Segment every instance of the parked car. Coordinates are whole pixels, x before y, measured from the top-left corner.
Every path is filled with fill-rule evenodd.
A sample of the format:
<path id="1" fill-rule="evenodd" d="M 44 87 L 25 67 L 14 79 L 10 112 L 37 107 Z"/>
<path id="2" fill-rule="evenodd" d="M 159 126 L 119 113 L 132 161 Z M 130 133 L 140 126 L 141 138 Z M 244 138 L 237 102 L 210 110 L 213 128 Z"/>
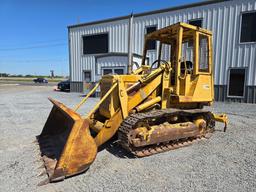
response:
<path id="1" fill-rule="evenodd" d="M 59 90 L 64 91 L 70 91 L 70 80 L 67 80 L 59 82 L 57 86 Z"/>
<path id="2" fill-rule="evenodd" d="M 48 83 L 48 80 L 44 78 L 37 78 L 33 80 L 35 83 Z"/>

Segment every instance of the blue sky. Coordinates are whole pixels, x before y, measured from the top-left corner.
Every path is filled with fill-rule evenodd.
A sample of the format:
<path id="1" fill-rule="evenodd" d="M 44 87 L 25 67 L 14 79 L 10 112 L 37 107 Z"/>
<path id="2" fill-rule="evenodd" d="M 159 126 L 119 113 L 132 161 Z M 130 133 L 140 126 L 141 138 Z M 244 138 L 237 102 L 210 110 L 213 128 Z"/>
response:
<path id="1" fill-rule="evenodd" d="M 86 22 L 131 14 L 131 12 L 136 13 L 164 8 L 201 1 L 199 0 L 0 0 L 0 73 L 3 72 L 13 74 L 18 74 L 49 75 L 50 70 L 54 70 L 56 75 L 68 75 L 68 56 L 67 33 L 67 26 L 69 25 Z"/>

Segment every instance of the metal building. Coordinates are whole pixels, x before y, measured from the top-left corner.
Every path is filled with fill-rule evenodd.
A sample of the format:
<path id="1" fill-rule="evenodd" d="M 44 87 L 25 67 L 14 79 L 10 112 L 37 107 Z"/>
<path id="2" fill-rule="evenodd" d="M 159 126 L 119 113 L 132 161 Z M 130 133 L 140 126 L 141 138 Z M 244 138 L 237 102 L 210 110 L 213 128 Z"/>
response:
<path id="1" fill-rule="evenodd" d="M 145 34 L 172 24 L 179 22 L 185 22 L 205 28 L 213 31 L 214 61 L 215 99 L 222 101 L 227 100 L 252 103 L 256 103 L 256 17 L 256 0 L 219 0 L 215 1 L 208 1 L 142 13 L 93 22 L 74 25 L 68 27 L 69 41 L 70 74 L 71 82 L 71 91 L 75 91 L 79 92 L 83 91 L 83 82 L 94 82 L 98 80 L 102 74 L 109 73 L 126 73 L 127 63 L 136 61 L 138 64 L 142 56 L 144 36 Z M 156 61 L 157 45 L 152 44 L 149 52 L 147 56 L 150 62 Z"/>

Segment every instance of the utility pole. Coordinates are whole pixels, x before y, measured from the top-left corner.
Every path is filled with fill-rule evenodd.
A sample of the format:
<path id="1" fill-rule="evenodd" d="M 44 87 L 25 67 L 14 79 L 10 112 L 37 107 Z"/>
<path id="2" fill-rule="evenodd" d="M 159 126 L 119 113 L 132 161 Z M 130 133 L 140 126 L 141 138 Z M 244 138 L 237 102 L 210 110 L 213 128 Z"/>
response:
<path id="1" fill-rule="evenodd" d="M 55 78 L 54 77 L 54 70 L 50 70 L 51 75 L 51 79 Z"/>

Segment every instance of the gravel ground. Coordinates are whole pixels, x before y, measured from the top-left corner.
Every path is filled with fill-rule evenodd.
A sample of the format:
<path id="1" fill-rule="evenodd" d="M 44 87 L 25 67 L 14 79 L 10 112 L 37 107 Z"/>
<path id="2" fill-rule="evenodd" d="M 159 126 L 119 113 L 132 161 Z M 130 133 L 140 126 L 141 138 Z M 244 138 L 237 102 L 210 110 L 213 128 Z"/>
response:
<path id="1" fill-rule="evenodd" d="M 217 123 L 216 128 L 217 130 L 209 140 L 205 140 L 188 147 L 144 158 L 132 158 L 123 150 L 114 143 L 109 142 L 103 150 L 99 152 L 95 161 L 87 172 L 60 182 L 46 185 L 39 187 L 36 185 L 47 177 L 38 177 L 38 174 L 44 170 L 39 168 L 42 162 L 38 162 L 39 152 L 33 142 L 42 129 L 52 106 L 47 97 L 52 97 L 66 104 L 70 107 L 74 107 L 78 103 L 81 98 L 81 94 L 54 92 L 51 87 L 0 85 L 0 160 L 0 191 L 116 191 L 227 191 L 256 191 L 256 132 L 255 123 L 256 105 L 233 103 L 215 103 L 211 109 L 215 112 L 226 112 L 231 120 L 226 133 L 222 132 L 223 128 L 222 124 Z M 98 100 L 94 98 L 90 98 L 87 105 L 79 111 L 86 114 L 89 110 Z"/>

